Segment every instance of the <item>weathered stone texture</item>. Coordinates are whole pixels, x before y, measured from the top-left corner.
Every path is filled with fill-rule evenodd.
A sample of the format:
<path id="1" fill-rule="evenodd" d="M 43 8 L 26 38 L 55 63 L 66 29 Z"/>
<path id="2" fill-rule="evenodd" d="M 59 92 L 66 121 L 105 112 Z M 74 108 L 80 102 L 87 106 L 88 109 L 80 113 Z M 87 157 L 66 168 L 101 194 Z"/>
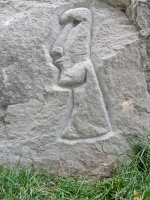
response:
<path id="1" fill-rule="evenodd" d="M 142 1 L 143 0 L 139 1 L 135 0 L 137 1 L 133 1 L 131 5 L 128 7 L 127 12 L 128 15 L 130 20 L 132 21 L 140 32 L 141 40 L 143 40 L 144 47 L 143 50 L 144 52 L 144 48 L 146 52 L 145 53 L 142 60 L 143 64 L 143 68 L 145 72 L 146 81 L 147 83 L 147 87 L 150 94 L 150 3 L 148 0 Z M 142 55 L 142 52 L 141 53 Z"/>
<path id="2" fill-rule="evenodd" d="M 125 1 L 77 0 L 65 0 L 53 1 L 49 0 L 29 1 L 8 1 L 0 2 L 0 121 L 0 162 L 4 163 L 21 160 L 22 164 L 29 164 L 33 162 L 38 166 L 51 170 L 57 171 L 61 174 L 84 174 L 108 176 L 111 170 L 111 166 L 118 156 L 118 144 L 125 150 L 129 148 L 126 140 L 122 134 L 131 136 L 136 133 L 145 136 L 150 134 L 150 11 L 150 3 L 146 1 Z"/>

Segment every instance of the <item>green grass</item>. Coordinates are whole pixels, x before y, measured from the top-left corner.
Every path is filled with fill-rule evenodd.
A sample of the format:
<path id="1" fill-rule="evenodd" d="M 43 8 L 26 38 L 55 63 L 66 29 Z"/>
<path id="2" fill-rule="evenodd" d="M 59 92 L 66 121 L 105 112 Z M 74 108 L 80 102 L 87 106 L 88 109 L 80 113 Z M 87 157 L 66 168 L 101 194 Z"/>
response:
<path id="1" fill-rule="evenodd" d="M 12 167 L 6 168 L 1 166 L 0 171 L 0 199 L 7 200 L 68 200 L 142 200 L 150 200 L 150 141 L 148 138 L 146 142 L 139 142 L 135 144 L 132 144 L 133 151 L 132 155 L 128 156 L 128 162 L 124 161 L 120 166 L 115 166 L 116 171 L 112 178 L 100 180 L 98 179 L 93 179 L 89 177 L 68 177 L 70 178 L 56 176 L 57 175 L 44 172 L 31 168 L 32 169 L 26 168 Z"/>

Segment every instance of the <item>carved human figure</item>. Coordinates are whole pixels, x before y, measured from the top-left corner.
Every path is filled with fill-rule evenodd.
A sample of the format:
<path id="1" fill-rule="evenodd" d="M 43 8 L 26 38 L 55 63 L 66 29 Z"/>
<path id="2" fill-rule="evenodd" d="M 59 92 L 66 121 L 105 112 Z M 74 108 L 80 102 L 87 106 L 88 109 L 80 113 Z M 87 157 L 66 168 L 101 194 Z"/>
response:
<path id="1" fill-rule="evenodd" d="M 92 62 L 90 58 L 90 46 L 91 34 L 92 18 L 91 11 L 86 8 L 77 8 L 75 9 L 71 9 L 63 13 L 60 19 L 60 23 L 63 27 L 62 31 L 56 40 L 51 49 L 50 54 L 52 56 L 54 65 L 59 68 L 60 72 L 59 80 L 58 81 L 58 85 L 62 87 L 69 88 L 72 94 L 70 98 L 71 104 L 72 105 L 68 113 L 68 117 L 64 116 L 67 120 L 63 120 L 63 125 L 59 125 L 64 128 L 59 128 L 61 137 L 68 139 L 81 139 L 86 138 L 97 137 L 107 133 L 111 131 L 111 127 L 101 91 L 99 86 Z"/>

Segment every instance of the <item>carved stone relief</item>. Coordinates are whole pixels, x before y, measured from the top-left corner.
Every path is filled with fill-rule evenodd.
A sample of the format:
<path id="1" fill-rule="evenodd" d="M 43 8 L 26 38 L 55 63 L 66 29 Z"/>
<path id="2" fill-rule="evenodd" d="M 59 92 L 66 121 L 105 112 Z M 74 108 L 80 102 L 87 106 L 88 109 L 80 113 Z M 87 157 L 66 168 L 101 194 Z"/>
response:
<path id="1" fill-rule="evenodd" d="M 150 93 L 150 61 L 149 10 L 149 3 L 139 1 L 126 9 L 130 0 L 53 0 L 31 1 L 24 0 L 22 1 L 1 1 L 0 12 L 0 127 L 0 164 L 15 162 L 20 162 L 21 166 L 34 163 L 38 167 L 57 172 L 61 175 L 88 175 L 109 176 L 112 164 L 118 158 L 118 145 L 125 152 L 129 152 L 127 140 L 122 135 L 126 135 L 135 140 L 134 133 L 143 137 L 150 136 Z M 127 18 L 127 12 L 128 8 L 130 12 Z"/>
<path id="2" fill-rule="evenodd" d="M 64 115 L 58 129 L 57 128 L 56 134 L 60 136 L 63 139 L 73 140 L 80 139 L 85 139 L 97 137 L 100 137 L 106 134 L 110 134 L 112 130 L 102 93 L 98 83 L 95 71 L 90 56 L 91 27 L 92 25 L 92 15 L 90 10 L 86 8 L 78 8 L 74 9 L 71 9 L 63 13 L 60 19 L 60 23 L 62 27 L 62 31 L 52 46 L 50 52 L 50 54 L 53 59 L 53 65 L 59 69 L 58 79 L 55 84 L 59 89 L 69 90 L 70 96 L 70 106 L 68 107 L 68 111 Z"/>

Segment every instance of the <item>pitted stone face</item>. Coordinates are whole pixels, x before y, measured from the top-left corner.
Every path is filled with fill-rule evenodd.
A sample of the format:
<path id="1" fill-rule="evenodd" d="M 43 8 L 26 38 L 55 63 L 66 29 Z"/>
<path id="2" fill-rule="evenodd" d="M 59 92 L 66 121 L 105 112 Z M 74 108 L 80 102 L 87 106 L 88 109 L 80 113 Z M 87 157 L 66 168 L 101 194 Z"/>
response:
<path id="1" fill-rule="evenodd" d="M 109 176 L 112 169 L 112 165 L 117 159 L 118 151 L 121 147 L 121 152 L 129 152 L 127 138 L 131 138 L 134 142 L 139 134 L 143 139 L 150 135 L 150 28 L 150 3 L 145 0 L 132 0 L 132 4 L 128 7 L 130 0 L 61 0 L 27 1 L 0 1 L 0 125 L 0 164 L 16 162 L 26 166 L 34 163 L 39 168 L 43 167 L 52 172 L 57 172 L 61 175 L 93 175 L 105 177 Z"/>
<path id="2" fill-rule="evenodd" d="M 89 59 L 90 55 L 90 43 L 91 21 L 91 12 L 89 9 L 83 8 L 78 8 L 76 9 L 71 9 L 67 11 L 61 16 L 60 21 L 60 22 L 63 27 L 63 28 L 59 36 L 56 40 L 51 49 L 50 53 L 53 58 L 54 64 L 56 66 L 60 69 L 60 78 L 59 85 L 67 87 L 70 86 L 75 86 L 79 84 L 83 84 L 85 82 L 86 76 L 86 72 L 85 68 L 81 63 Z"/>

